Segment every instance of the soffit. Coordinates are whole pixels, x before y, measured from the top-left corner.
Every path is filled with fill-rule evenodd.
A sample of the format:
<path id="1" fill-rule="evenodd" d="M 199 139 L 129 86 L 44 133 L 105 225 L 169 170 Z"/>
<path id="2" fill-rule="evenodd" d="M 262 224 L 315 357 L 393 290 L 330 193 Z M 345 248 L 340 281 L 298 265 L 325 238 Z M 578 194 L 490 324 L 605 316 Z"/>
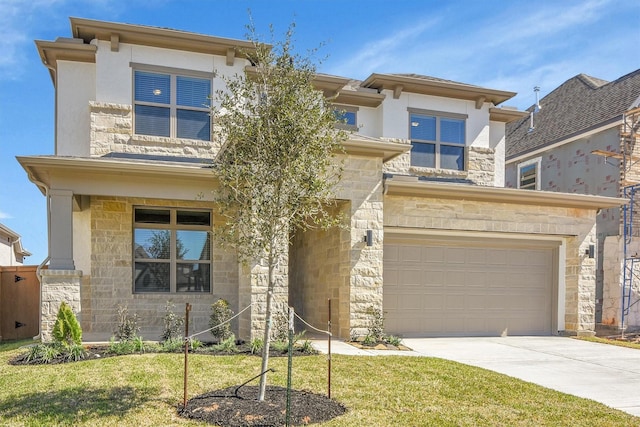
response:
<path id="1" fill-rule="evenodd" d="M 391 142 L 358 134 L 351 134 L 348 140 L 343 143 L 344 149 L 347 154 L 354 155 L 358 155 L 376 157 L 381 157 L 384 163 L 394 158 L 411 150 L 411 145 Z"/>
<path id="2" fill-rule="evenodd" d="M 490 89 L 472 85 L 424 76 L 412 75 L 378 74 L 374 73 L 369 76 L 362 84 L 363 87 L 372 88 L 380 90 L 387 89 L 396 92 L 408 92 L 436 96 L 475 101 L 480 103 L 485 102 L 490 102 L 497 105 L 513 97 L 516 93 L 512 92 Z"/>
<path id="3" fill-rule="evenodd" d="M 424 181 L 419 180 L 415 177 L 394 177 L 385 179 L 385 195 L 420 197 L 427 197 L 444 199 L 469 200 L 497 203 L 503 203 L 587 209 L 597 209 L 618 207 L 627 203 L 627 199 L 600 196 L 529 190 L 447 183 Z"/>

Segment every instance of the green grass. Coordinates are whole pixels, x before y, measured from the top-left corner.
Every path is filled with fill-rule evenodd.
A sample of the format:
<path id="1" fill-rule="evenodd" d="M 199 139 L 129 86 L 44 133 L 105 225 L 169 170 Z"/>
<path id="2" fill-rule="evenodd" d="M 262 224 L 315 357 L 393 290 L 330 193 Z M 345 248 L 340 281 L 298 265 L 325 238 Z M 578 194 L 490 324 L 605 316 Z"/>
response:
<path id="1" fill-rule="evenodd" d="M 613 339 L 597 337 L 574 337 L 574 338 L 586 341 L 606 344 L 618 346 L 635 349 L 640 349 L 640 343 L 638 342 L 624 341 Z"/>
<path id="2" fill-rule="evenodd" d="M 597 403 L 564 394 L 485 370 L 440 359 L 394 356 L 360 357 L 333 355 L 332 396 L 348 407 L 348 413 L 322 425 L 331 426 L 619 426 L 640 425 L 640 419 Z M 181 419 L 176 413 L 176 406 L 182 402 L 184 358 L 179 354 L 147 354 L 123 356 L 59 365 L 11 366 L 6 361 L 23 351 L 9 345 L 0 347 L 0 425 L 47 426 L 51 425 L 108 426 L 204 425 Z M 191 397 L 204 392 L 241 383 L 257 374 L 260 368 L 260 358 L 253 356 L 213 356 L 193 354 L 189 356 L 189 393 Z M 326 393 L 327 365 L 326 355 L 294 358 L 294 388 Z M 286 385 L 287 358 L 271 358 L 271 366 L 277 371 L 269 376 L 271 385 Z"/>

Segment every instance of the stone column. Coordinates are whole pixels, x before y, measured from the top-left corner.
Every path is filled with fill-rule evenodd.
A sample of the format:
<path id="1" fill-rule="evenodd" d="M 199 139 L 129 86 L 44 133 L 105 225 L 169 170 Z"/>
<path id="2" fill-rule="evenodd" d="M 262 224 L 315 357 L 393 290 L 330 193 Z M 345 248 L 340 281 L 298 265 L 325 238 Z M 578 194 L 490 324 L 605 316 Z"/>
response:
<path id="1" fill-rule="evenodd" d="M 72 209 L 72 203 L 73 193 L 69 190 L 63 190 L 53 189 L 49 191 L 50 199 L 50 235 L 49 248 L 50 258 L 49 269 L 54 270 L 75 270 L 75 266 L 73 258 L 73 242 Z"/>
<path id="2" fill-rule="evenodd" d="M 81 318 L 80 285 L 81 285 L 82 271 L 78 270 L 45 269 L 40 271 L 41 285 L 41 338 L 43 342 L 50 342 L 52 339 L 52 330 L 55 323 L 58 311 L 62 302 L 69 304 L 80 322 Z"/>

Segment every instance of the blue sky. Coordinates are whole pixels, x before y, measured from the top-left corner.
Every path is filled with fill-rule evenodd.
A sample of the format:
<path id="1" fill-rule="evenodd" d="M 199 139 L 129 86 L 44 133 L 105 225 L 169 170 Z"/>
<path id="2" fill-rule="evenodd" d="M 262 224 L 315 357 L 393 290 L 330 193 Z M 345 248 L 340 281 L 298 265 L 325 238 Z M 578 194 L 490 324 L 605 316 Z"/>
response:
<path id="1" fill-rule="evenodd" d="M 340 1 L 328 0 L 264 0 L 260 1 L 200 0 L 95 0 L 91 1 L 41 0 L 0 0 L 0 222 L 22 235 L 24 246 L 34 255 L 26 260 L 28 264 L 39 264 L 47 255 L 47 238 L 45 200 L 16 161 L 15 156 L 53 154 L 54 91 L 48 72 L 41 63 L 33 41 L 70 37 L 69 16 L 170 28 L 231 38 L 244 38 L 250 10 L 259 33 L 268 35 L 268 25 L 273 24 L 277 35 L 282 35 L 292 21 L 296 22 L 295 45 L 301 51 L 322 45 L 319 56 L 326 57 L 318 71 L 364 80 L 370 73 L 416 73 L 519 93 L 505 104 L 525 109 L 535 101 L 533 86 L 539 86 L 543 96 L 571 77 L 581 73 L 611 81 L 639 68 L 638 49 L 640 45 L 640 2 L 636 0 L 482 0 L 365 0 Z"/>

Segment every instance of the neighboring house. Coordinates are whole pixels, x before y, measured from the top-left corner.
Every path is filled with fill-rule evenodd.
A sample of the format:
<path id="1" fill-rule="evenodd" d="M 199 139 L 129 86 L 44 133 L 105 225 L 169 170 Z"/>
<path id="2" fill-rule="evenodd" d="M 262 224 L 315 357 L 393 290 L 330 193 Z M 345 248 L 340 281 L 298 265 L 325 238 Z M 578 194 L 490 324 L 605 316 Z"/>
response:
<path id="1" fill-rule="evenodd" d="M 640 69 L 609 82 L 582 74 L 569 79 L 542 99 L 539 109 L 531 108 L 533 115 L 507 124 L 506 187 L 617 197 L 624 194 L 624 188 L 630 189 L 640 182 L 640 168 L 635 146 L 638 141 L 640 118 Z M 638 235 L 639 227 L 623 226 L 625 219 L 620 208 L 601 209 L 597 216 L 596 240 L 594 246 L 596 264 L 595 273 L 597 286 L 592 298 L 595 305 L 596 323 L 620 326 L 624 307 L 625 326 L 640 327 L 640 305 L 635 304 L 638 300 L 637 286 L 630 279 L 638 274 L 630 256 L 640 250 Z M 627 288 L 622 298 L 626 275 Z M 628 238 L 625 251 L 625 234 Z"/>
<path id="2" fill-rule="evenodd" d="M 276 297 L 280 304 L 291 304 L 307 322 L 321 328 L 329 321 L 327 300 L 331 299 L 333 332 L 344 339 L 354 330 L 363 332 L 370 308 L 384 310 L 387 332 L 404 336 L 441 336 L 578 333 L 594 330 L 593 260 L 583 254 L 595 240 L 596 210 L 621 205 L 617 198 L 504 189 L 505 124 L 527 114 L 513 109 L 496 107 L 515 93 L 411 74 L 374 74 L 360 82 L 341 77 L 318 74 L 313 84 L 334 100 L 352 132 L 340 156 L 345 168 L 340 185 L 335 190 L 336 210 L 344 215 L 344 227 L 324 231 L 312 230 L 292 236 L 288 265 L 280 266 Z M 211 239 L 211 230 L 222 221 L 212 194 L 215 185 L 210 166 L 221 146 L 206 110 L 207 95 L 222 87 L 220 77 L 243 73 L 249 63 L 241 53 L 253 47 L 247 42 L 166 29 L 71 18 L 72 38 L 36 42 L 42 61 L 50 72 L 56 92 L 55 155 L 17 158 L 32 180 L 49 199 L 51 230 L 49 270 L 42 270 L 43 295 L 42 332 L 46 340 L 57 304 L 65 298 L 78 312 L 86 339 L 108 338 L 114 328 L 116 305 L 124 305 L 141 317 L 143 337 L 159 336 L 165 302 L 192 303 L 192 330 L 206 330 L 212 302 L 224 297 L 236 313 L 248 307 L 233 326 L 240 338 L 258 337 L 264 316 L 266 271 L 260 264 L 240 265 L 233 251 L 223 250 Z"/>
<path id="3" fill-rule="evenodd" d="M 17 233 L 4 225 L 0 223 L 0 267 L 16 266 L 23 265 L 25 258 L 31 255 L 22 245 L 21 236 Z"/>

